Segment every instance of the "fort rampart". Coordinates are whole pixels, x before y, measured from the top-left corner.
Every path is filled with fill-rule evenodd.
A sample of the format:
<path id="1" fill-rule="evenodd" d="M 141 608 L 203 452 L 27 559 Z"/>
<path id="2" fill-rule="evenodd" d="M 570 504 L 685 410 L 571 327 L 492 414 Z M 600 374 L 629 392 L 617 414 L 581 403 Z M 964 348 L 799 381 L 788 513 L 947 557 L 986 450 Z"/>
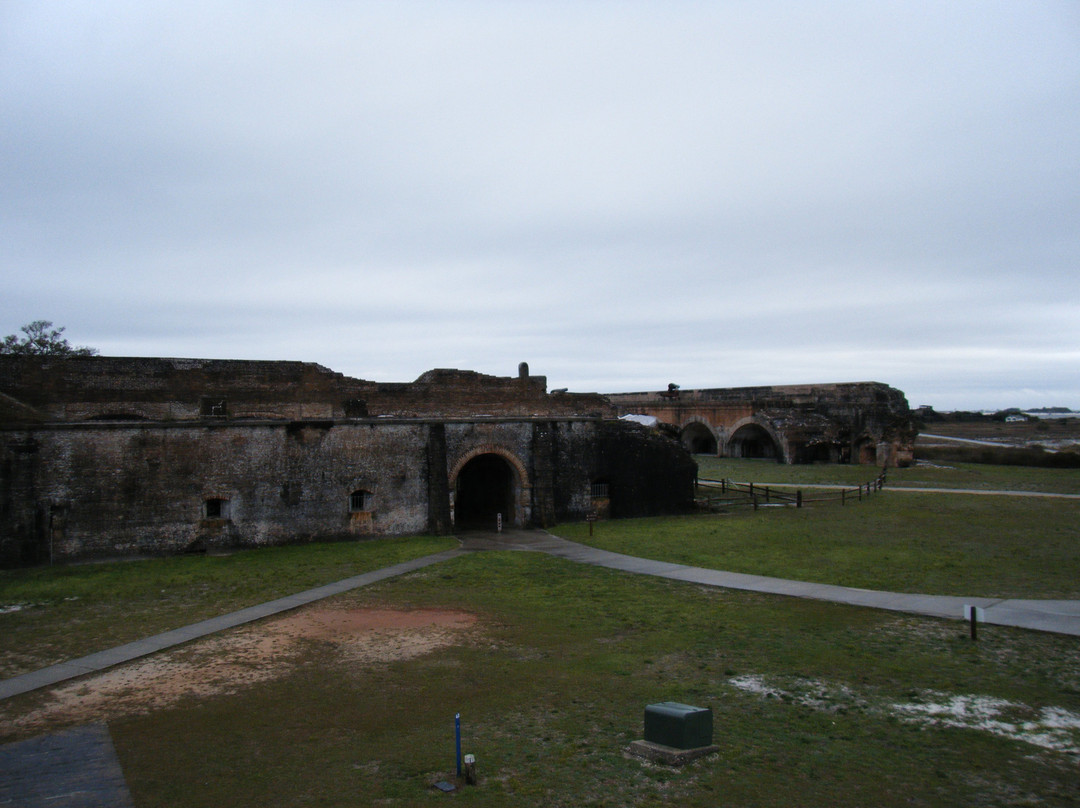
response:
<path id="1" fill-rule="evenodd" d="M 882 467 L 910 465 L 917 429 L 903 392 L 879 382 L 680 390 L 673 385 L 667 391 L 617 394 L 607 396 L 618 414 L 647 414 L 678 430 L 682 442 L 695 453 L 734 457 L 766 457 L 789 463 L 815 462 L 868 463 Z"/>
<path id="2" fill-rule="evenodd" d="M 685 511 L 692 506 L 695 465 L 681 445 L 655 432 L 616 420 L 605 398 L 591 394 L 547 393 L 545 378 L 530 375 L 523 364 L 517 377 L 494 377 L 456 369 L 430 371 L 411 384 L 381 384 L 352 379 L 310 363 L 166 359 L 0 357 L 0 562 L 6 565 L 127 554 L 154 554 L 376 535 L 443 532 L 469 527 L 546 525 L 598 512 L 620 516 Z"/>

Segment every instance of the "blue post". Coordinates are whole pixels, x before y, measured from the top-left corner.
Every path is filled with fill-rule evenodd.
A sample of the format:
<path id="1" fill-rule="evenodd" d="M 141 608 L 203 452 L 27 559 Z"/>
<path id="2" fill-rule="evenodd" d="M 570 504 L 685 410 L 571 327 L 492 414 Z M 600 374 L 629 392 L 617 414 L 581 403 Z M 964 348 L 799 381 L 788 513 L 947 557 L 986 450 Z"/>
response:
<path id="1" fill-rule="evenodd" d="M 462 775 L 461 735 L 460 720 L 460 712 L 455 715 L 455 733 L 456 755 L 456 772 L 459 779 Z"/>

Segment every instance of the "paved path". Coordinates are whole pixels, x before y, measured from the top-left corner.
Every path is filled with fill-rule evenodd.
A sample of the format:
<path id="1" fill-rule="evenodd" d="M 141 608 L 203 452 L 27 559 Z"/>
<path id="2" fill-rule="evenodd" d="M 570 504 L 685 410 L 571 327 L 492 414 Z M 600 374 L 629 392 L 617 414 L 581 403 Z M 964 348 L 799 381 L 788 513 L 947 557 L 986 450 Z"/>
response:
<path id="1" fill-rule="evenodd" d="M 450 550 L 353 577 L 207 620 L 73 660 L 0 681 L 0 700 L 90 673 L 95 672 L 212 634 L 286 611 L 389 578 L 404 574 L 458 556 L 463 550 Z"/>
<path id="2" fill-rule="evenodd" d="M 804 598 L 953 619 L 963 619 L 965 604 L 983 608 L 986 623 L 1080 636 L 1080 601 L 1011 600 L 895 593 L 789 580 L 695 567 L 628 556 L 565 540 L 543 531 L 510 530 L 503 533 L 468 533 L 461 535 L 461 548 L 423 557 L 197 623 L 73 660 L 0 681 L 0 700 L 124 663 L 190 641 L 456 557 L 464 553 L 488 550 L 537 551 L 576 562 L 637 574 L 649 575 L 703 585 Z"/>
<path id="3" fill-rule="evenodd" d="M 892 492 L 939 493 L 1002 496 L 1035 497 L 1046 498 L 1080 499 L 1080 494 L 1031 491 L 1003 490 L 985 490 L 917 487 L 900 484 L 887 486 L 878 493 Z"/>
<path id="4" fill-rule="evenodd" d="M 133 803 L 107 727 L 102 722 L 23 741 L 0 746 L 0 806 L 15 808 L 133 808 Z"/>
<path id="5" fill-rule="evenodd" d="M 973 439 L 947 436 L 920 432 L 918 438 L 925 439 L 941 440 L 969 444 L 1002 448 L 1025 448 L 1024 444 L 1012 443 L 1004 440 L 998 441 L 982 439 Z"/>
<path id="6" fill-rule="evenodd" d="M 1080 601 L 1003 599 L 894 593 L 728 572 L 644 559 L 603 550 L 562 539 L 540 531 L 514 531 L 503 537 L 464 537 L 463 549 L 508 549 L 540 551 L 573 561 L 639 574 L 644 574 L 710 586 L 797 597 L 946 618 L 964 619 L 964 606 L 971 605 L 984 609 L 984 622 L 989 623 L 1080 636 Z"/>

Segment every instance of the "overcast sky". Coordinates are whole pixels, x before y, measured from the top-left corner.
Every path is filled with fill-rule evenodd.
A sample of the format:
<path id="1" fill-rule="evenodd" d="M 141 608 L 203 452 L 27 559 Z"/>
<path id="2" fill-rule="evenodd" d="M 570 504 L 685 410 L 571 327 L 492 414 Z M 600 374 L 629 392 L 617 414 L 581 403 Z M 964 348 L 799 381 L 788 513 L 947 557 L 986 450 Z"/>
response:
<path id="1" fill-rule="evenodd" d="M 70 341 L 116 355 L 305 360 L 366 380 L 407 381 L 436 366 L 515 376 L 520 360 L 555 386 L 583 392 L 876 380 L 905 390 L 911 404 L 957 409 L 1080 404 L 1080 3 L 1032 0 L 912 2 L 677 2 L 494 2 L 151 2 L 0 0 L 0 336 L 38 318 L 66 326 Z"/>

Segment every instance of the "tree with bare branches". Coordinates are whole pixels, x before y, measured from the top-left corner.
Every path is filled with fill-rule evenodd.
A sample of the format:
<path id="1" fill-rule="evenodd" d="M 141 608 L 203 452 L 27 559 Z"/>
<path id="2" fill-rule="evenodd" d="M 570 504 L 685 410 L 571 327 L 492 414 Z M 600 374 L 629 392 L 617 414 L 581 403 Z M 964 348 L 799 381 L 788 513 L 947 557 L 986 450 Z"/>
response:
<path id="1" fill-rule="evenodd" d="M 53 322 L 45 320 L 37 320 L 21 327 L 22 336 L 12 334 L 5 337 L 0 342 L 0 355 L 42 355 L 65 356 L 92 356 L 98 353 L 97 349 L 83 346 L 71 346 L 67 339 L 62 336 L 66 327 L 53 328 Z"/>

